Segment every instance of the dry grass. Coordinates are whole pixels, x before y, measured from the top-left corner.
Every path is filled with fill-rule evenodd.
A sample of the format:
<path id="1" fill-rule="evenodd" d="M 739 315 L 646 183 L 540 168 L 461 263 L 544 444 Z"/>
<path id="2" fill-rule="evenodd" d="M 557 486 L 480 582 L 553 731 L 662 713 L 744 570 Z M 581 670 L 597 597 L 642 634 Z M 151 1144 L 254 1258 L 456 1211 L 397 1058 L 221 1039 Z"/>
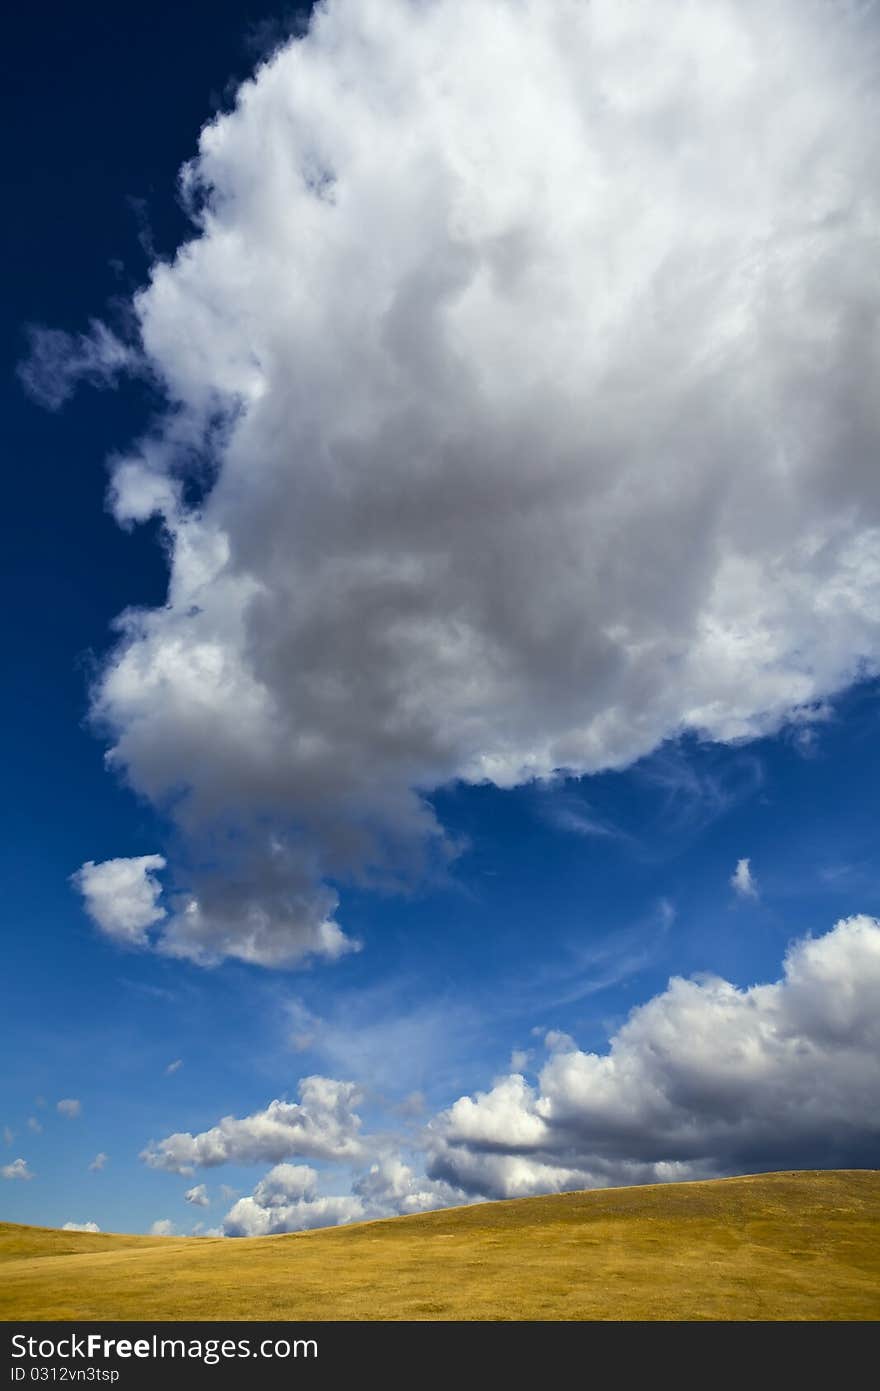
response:
<path id="1" fill-rule="evenodd" d="M 5 1319 L 173 1320 L 180 1319 L 346 1320 L 693 1319 L 783 1320 L 880 1318 L 880 1171 L 795 1172 L 704 1182 L 592 1191 L 496 1203 L 300 1234 L 252 1239 L 162 1238 L 84 1234 L 0 1224 L 0 1316 Z"/>

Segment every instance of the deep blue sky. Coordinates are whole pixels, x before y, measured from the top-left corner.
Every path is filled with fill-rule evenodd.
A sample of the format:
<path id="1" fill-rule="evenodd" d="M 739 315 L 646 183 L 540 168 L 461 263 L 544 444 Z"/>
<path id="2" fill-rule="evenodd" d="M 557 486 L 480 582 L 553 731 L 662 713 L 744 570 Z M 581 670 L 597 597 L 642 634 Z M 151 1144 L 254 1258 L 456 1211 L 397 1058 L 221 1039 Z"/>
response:
<path id="1" fill-rule="evenodd" d="M 195 148 L 198 131 L 278 31 L 264 8 L 196 0 L 184 6 L 48 5 L 14 8 L 4 30 L 8 203 L 2 226 L 4 495 L 2 547 L 6 673 L 0 692 L 5 737 L 2 863 L 4 890 L 4 1076 L 0 1086 L 0 1121 L 15 1133 L 0 1158 L 26 1157 L 36 1179 L 2 1184 L 0 1217 L 43 1224 L 93 1220 L 106 1230 L 142 1230 L 165 1216 L 185 1228 L 195 1215 L 182 1201 L 183 1180 L 146 1169 L 136 1157 L 148 1140 L 257 1110 L 311 1072 L 354 1076 L 371 1089 L 365 1116 L 418 1091 L 430 1113 L 507 1070 L 511 1049 L 531 1049 L 534 1029 L 562 1029 L 598 1052 L 632 1007 L 662 990 L 671 974 L 718 973 L 739 986 L 776 979 L 790 939 L 827 930 L 842 916 L 879 911 L 875 793 L 880 710 L 877 686 L 868 683 L 839 698 L 809 748 L 788 735 L 735 746 L 668 745 L 632 769 L 545 789 L 451 788 L 434 798 L 444 825 L 467 843 L 447 883 L 395 898 L 358 890 L 343 893 L 345 927 L 365 948 L 336 964 L 280 973 L 230 963 L 210 972 L 188 963 L 124 951 L 96 935 L 67 879 L 87 858 L 146 854 L 158 844 L 156 815 L 103 770 L 101 742 L 84 725 L 90 674 L 111 640 L 111 621 L 126 605 L 162 603 L 167 572 L 154 528 L 121 531 L 104 509 L 107 457 L 139 432 L 155 404 L 141 386 L 81 392 L 60 412 L 46 412 L 25 396 L 15 376 L 29 322 L 77 331 L 96 313 L 112 321 L 156 254 L 170 254 L 187 229 L 173 192 L 176 170 Z M 333 1046 L 293 1048 L 289 1039 L 309 1014 L 334 1023 Z M 761 897 L 738 898 L 728 882 L 739 858 L 749 856 Z M 232 1167 L 214 1178 L 245 1191 L 262 1170 Z M 70 1120 L 55 1110 L 63 1097 L 79 1098 L 83 1114 Z M 110 1157 L 100 1174 L 86 1167 L 100 1150 Z M 577 831 L 578 816 L 603 830 Z"/>

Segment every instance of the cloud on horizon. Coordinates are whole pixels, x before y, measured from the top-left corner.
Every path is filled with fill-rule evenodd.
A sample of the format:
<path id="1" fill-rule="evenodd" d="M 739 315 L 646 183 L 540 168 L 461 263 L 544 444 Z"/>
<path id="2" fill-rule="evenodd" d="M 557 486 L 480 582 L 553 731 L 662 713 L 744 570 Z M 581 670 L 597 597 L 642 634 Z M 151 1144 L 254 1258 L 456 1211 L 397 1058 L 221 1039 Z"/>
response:
<path id="1" fill-rule="evenodd" d="M 742 989 L 717 976 L 672 977 L 666 989 L 632 1011 L 602 1054 L 585 1052 L 567 1034 L 546 1034 L 547 1057 L 533 1086 L 517 1071 L 497 1079 L 490 1090 L 460 1097 L 428 1122 L 418 1137 L 361 1132 L 352 1085 L 314 1077 L 301 1083 L 302 1108 L 312 1107 L 306 1120 L 279 1101 L 245 1121 L 228 1118 L 202 1136 L 174 1135 L 143 1152 L 147 1164 L 179 1173 L 196 1164 L 253 1163 L 306 1153 L 353 1173 L 348 1194 L 321 1195 L 318 1173 L 309 1166 L 278 1162 L 248 1196 L 237 1200 L 222 1223 L 226 1235 L 255 1235 L 433 1209 L 462 1203 L 578 1189 L 716 1177 L 732 1173 L 808 1167 L 874 1167 L 880 1152 L 880 1028 L 875 1006 L 880 986 L 880 921 L 862 914 L 839 922 L 823 936 L 796 939 L 787 950 L 780 980 Z M 335 1096 L 335 1128 L 317 1115 L 316 1098 Z M 403 1145 L 423 1155 L 425 1172 L 419 1173 L 401 1153 Z"/>
<path id="2" fill-rule="evenodd" d="M 843 920 L 822 937 L 801 939 L 788 948 L 781 981 L 740 989 L 720 977 L 673 978 L 664 992 L 634 1009 L 603 1055 L 582 1052 L 570 1040 L 552 1051 L 534 1088 L 515 1072 L 497 1081 L 489 1092 L 463 1097 L 430 1124 L 434 1150 L 427 1173 L 488 1197 L 511 1197 L 552 1188 L 587 1187 L 796 1167 L 858 1167 L 876 1165 L 880 1146 L 880 1030 L 876 1008 L 880 982 L 880 921 L 863 915 Z"/>

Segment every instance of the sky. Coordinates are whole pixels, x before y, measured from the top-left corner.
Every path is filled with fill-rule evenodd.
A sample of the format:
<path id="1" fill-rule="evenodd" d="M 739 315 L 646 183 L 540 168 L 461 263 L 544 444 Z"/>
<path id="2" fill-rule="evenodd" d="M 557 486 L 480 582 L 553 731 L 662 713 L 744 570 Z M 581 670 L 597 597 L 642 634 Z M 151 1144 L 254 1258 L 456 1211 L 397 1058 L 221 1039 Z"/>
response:
<path id="1" fill-rule="evenodd" d="M 13 17 L 5 91 L 12 205 L 4 224 L 4 626 L 4 1058 L 0 1090 L 0 1218 L 113 1231 L 258 1235 L 534 1193 L 804 1167 L 876 1167 L 880 1148 L 880 915 L 875 786 L 880 728 L 878 306 L 877 12 L 842 0 L 614 4 L 606 0 L 334 0 L 314 10 L 194 2 L 183 9 L 52 6 Z"/>

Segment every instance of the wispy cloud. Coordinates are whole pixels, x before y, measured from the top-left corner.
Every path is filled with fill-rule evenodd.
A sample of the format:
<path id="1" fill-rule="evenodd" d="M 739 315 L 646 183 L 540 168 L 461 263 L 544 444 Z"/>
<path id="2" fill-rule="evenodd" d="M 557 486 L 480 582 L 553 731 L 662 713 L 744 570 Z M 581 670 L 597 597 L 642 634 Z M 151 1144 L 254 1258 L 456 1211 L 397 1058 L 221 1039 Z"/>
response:
<path id="1" fill-rule="evenodd" d="M 55 411 L 70 398 L 80 383 L 101 387 L 113 386 L 123 373 L 144 372 L 147 362 L 138 350 L 123 341 L 102 321 L 92 320 L 87 332 L 72 334 L 57 329 L 33 325 L 27 329 L 28 351 L 17 370 L 20 381 L 29 395 L 41 405 Z"/>
<path id="2" fill-rule="evenodd" d="M 543 793 L 540 803 L 541 813 L 546 823 L 560 830 L 588 838 L 627 841 L 631 839 L 629 835 L 600 814 L 588 803 L 571 792 L 556 792 L 551 789 Z"/>

